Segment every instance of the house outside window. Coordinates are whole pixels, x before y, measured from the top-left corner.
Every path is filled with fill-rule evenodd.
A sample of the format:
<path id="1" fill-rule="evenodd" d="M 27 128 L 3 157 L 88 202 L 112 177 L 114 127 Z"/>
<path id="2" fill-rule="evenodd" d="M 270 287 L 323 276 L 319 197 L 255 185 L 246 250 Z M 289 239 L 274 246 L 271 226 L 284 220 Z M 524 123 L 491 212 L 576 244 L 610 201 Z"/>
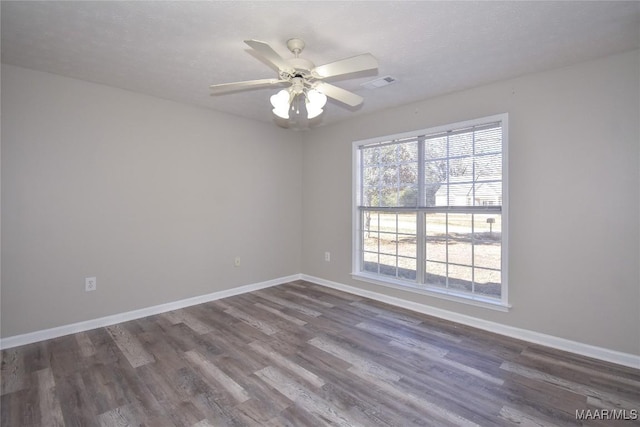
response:
<path id="1" fill-rule="evenodd" d="M 353 142 L 354 175 L 353 238 L 353 276 L 358 279 L 492 308 L 506 310 L 508 306 L 507 291 L 507 128 L 507 113 L 413 132 Z"/>

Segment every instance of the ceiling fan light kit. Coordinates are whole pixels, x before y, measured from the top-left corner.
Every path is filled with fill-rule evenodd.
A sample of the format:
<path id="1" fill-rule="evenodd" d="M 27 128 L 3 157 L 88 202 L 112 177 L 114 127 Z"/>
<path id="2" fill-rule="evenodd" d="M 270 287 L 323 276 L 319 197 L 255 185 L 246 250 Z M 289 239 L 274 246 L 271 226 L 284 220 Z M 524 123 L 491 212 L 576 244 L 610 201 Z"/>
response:
<path id="1" fill-rule="evenodd" d="M 281 90 L 270 97 L 274 115 L 282 119 L 298 122 L 302 119 L 314 119 L 323 113 L 328 97 L 338 101 L 351 107 L 356 107 L 363 103 L 363 98 L 356 94 L 321 80 L 365 71 L 377 70 L 378 64 L 376 59 L 368 53 L 355 56 L 316 67 L 312 62 L 299 56 L 305 46 L 304 41 L 295 38 L 287 41 L 287 47 L 294 54 L 294 58 L 284 59 L 266 43 L 256 40 L 245 40 L 246 44 L 255 50 L 258 55 L 278 69 L 278 79 L 265 79 L 210 85 L 211 95 L 220 95 L 238 91 L 285 85 L 290 87 Z"/>
<path id="2" fill-rule="evenodd" d="M 323 108 L 327 101 L 326 95 L 314 89 L 307 90 L 297 93 L 290 89 L 283 89 L 271 97 L 270 100 L 273 107 L 273 113 L 280 118 L 286 119 L 290 119 L 290 111 L 297 116 L 301 115 L 300 106 L 301 102 L 294 102 L 294 98 L 303 98 L 307 113 L 307 119 L 312 119 L 317 117 L 323 112 Z"/>
<path id="3" fill-rule="evenodd" d="M 306 101 L 308 116 L 309 119 L 313 119 L 323 113 L 323 108 L 327 101 L 327 96 L 321 92 L 314 89 L 307 92 L 307 101 Z"/>

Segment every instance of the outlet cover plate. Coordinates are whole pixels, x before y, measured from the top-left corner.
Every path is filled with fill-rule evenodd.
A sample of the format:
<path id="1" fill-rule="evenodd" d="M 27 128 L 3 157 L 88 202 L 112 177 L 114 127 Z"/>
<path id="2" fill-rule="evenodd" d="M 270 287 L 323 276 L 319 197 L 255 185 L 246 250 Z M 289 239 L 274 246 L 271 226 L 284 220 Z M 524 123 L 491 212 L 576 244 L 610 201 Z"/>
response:
<path id="1" fill-rule="evenodd" d="M 97 288 L 97 278 L 95 277 L 86 277 L 85 280 L 85 290 L 86 292 L 95 291 Z"/>

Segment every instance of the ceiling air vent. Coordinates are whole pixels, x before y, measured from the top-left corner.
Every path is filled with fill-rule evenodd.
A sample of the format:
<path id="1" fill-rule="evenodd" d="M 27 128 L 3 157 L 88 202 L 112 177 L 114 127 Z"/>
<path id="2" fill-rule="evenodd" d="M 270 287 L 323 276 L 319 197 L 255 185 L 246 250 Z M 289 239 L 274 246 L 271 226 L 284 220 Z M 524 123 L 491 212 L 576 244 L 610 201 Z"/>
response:
<path id="1" fill-rule="evenodd" d="M 397 80 L 393 77 L 388 75 L 365 83 L 363 83 L 360 85 L 368 89 L 374 89 L 386 86 L 395 83 Z"/>

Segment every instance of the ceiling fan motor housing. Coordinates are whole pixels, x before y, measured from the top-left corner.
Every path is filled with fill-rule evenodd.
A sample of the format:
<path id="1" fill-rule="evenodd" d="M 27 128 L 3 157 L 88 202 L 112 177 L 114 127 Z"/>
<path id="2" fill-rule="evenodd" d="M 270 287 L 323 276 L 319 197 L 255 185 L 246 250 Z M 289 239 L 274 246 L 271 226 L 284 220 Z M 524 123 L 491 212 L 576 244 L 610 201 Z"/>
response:
<path id="1" fill-rule="evenodd" d="M 316 67 L 312 62 L 306 59 L 300 58 L 292 58 L 287 60 L 286 59 L 287 64 L 291 66 L 296 72 L 299 72 L 305 76 L 310 74 L 310 70 Z"/>

